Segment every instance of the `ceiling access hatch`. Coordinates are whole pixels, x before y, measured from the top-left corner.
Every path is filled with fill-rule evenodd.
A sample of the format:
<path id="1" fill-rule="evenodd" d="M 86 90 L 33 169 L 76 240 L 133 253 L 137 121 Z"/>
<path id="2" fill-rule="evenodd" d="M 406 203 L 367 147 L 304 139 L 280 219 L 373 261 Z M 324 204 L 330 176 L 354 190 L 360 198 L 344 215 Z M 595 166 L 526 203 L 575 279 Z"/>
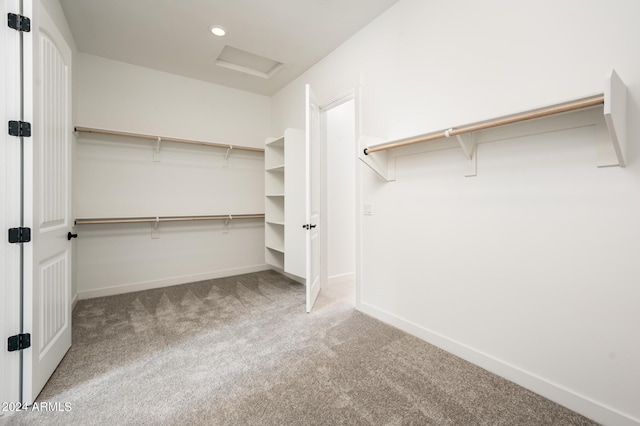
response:
<path id="1" fill-rule="evenodd" d="M 271 77 L 281 69 L 284 65 L 283 63 L 232 47 L 227 45 L 222 50 L 215 63 L 218 66 L 241 72 L 255 76 L 267 79 Z"/>

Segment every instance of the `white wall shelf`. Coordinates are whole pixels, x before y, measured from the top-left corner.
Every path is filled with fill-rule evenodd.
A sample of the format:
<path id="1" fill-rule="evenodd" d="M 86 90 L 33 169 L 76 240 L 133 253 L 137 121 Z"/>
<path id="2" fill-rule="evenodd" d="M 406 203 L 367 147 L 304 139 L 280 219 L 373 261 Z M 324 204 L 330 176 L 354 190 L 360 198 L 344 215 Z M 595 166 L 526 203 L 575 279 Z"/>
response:
<path id="1" fill-rule="evenodd" d="M 285 141 L 284 135 L 283 137 L 270 139 L 270 142 L 266 142 L 266 144 L 265 145 L 271 148 L 284 148 L 284 139 Z"/>
<path id="2" fill-rule="evenodd" d="M 264 152 L 264 149 L 252 147 L 226 144 L 170 137 L 134 133 L 118 131 L 75 126 L 74 131 L 77 133 L 91 133 L 139 139 L 153 140 L 153 160 L 156 162 L 160 161 L 160 154 L 162 142 L 168 142 L 211 147 L 216 148 L 221 148 L 226 150 L 225 157 L 225 162 L 233 150 L 240 150 L 254 152 Z"/>
<path id="3" fill-rule="evenodd" d="M 284 250 L 278 250 L 270 247 L 266 247 L 265 254 L 265 259 L 266 263 L 275 267 L 282 270 L 284 269 Z"/>
<path id="4" fill-rule="evenodd" d="M 285 253 L 284 248 L 284 246 L 277 246 L 273 245 L 275 246 L 268 246 L 266 247 L 267 249 L 275 251 L 283 254 Z"/>
<path id="5" fill-rule="evenodd" d="M 620 166 L 625 168 L 627 159 L 626 121 L 627 117 L 626 105 L 627 87 L 612 69 L 606 76 L 604 93 L 597 95 L 564 103 L 475 123 L 450 128 L 384 143 L 379 139 L 364 136 L 360 141 L 359 159 L 386 181 L 394 181 L 396 177 L 396 157 L 432 151 L 423 143 L 433 141 L 437 149 L 460 147 L 467 162 L 465 177 L 477 176 L 477 144 L 496 140 L 565 129 L 579 126 L 594 125 L 598 127 L 599 138 L 596 149 L 598 167 Z M 538 121 L 544 117 L 544 122 Z M 597 109 L 597 114 L 592 112 Z"/>
<path id="6" fill-rule="evenodd" d="M 283 226 L 286 224 L 283 222 L 278 222 L 270 221 L 266 221 L 266 223 L 274 225 L 278 225 Z"/>
<path id="7" fill-rule="evenodd" d="M 265 228 L 265 244 L 268 249 L 270 249 L 285 253 L 284 226 L 274 224 L 270 222 L 267 222 Z"/>
<path id="8" fill-rule="evenodd" d="M 279 164 L 281 165 L 274 166 L 266 169 L 266 171 L 273 172 L 284 172 L 285 169 L 285 165 L 283 164 Z"/>

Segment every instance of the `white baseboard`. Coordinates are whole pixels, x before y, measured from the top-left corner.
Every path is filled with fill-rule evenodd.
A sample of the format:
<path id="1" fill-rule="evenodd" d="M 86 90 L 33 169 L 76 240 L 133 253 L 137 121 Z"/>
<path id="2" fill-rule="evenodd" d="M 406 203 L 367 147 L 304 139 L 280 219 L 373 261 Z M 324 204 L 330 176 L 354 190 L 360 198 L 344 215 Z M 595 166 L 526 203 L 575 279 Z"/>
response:
<path id="1" fill-rule="evenodd" d="M 347 282 L 351 282 L 355 281 L 355 273 L 348 273 L 346 274 L 336 275 L 328 277 L 328 284 L 331 285 L 338 285 Z"/>
<path id="2" fill-rule="evenodd" d="M 78 293 L 77 293 L 73 296 L 72 301 L 72 307 L 71 311 L 73 312 L 77 303 L 79 299 Z"/>
<path id="3" fill-rule="evenodd" d="M 286 272 L 282 269 L 274 266 L 270 266 L 270 270 L 271 269 L 283 275 L 288 278 L 293 280 L 303 285 L 305 285 L 306 281 L 305 278 L 296 276 L 288 273 Z"/>
<path id="4" fill-rule="evenodd" d="M 379 309 L 360 301 L 356 307 L 360 311 L 430 343 L 440 348 L 549 399 L 576 412 L 604 425 L 629 426 L 640 426 L 640 420 L 632 418 L 605 405 L 581 395 L 561 386 L 475 349 L 392 314 Z"/>
<path id="5" fill-rule="evenodd" d="M 80 300 L 109 296 L 170 286 L 195 282 L 212 279 L 221 278 L 249 273 L 258 272 L 272 269 L 270 265 L 264 264 L 251 266 L 214 271 L 201 274 L 182 276 L 150 281 L 127 284 L 83 291 L 78 291 L 77 298 Z"/>

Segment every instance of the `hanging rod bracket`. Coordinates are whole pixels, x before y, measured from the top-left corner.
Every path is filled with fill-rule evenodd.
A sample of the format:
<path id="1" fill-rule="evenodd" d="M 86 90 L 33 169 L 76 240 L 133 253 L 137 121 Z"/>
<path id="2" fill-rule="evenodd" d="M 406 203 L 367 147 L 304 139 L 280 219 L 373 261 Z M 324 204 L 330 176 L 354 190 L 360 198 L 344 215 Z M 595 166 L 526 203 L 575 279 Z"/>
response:
<path id="1" fill-rule="evenodd" d="M 388 160 L 388 152 L 381 152 L 370 155 L 367 148 L 368 146 L 382 142 L 382 139 L 362 135 L 358 142 L 359 146 L 359 160 L 366 165 L 382 179 L 387 182 L 395 180 L 395 168 L 391 166 L 395 165 L 395 160 Z"/>
<path id="2" fill-rule="evenodd" d="M 475 142 L 475 133 L 469 133 L 465 134 L 455 135 L 467 159 L 471 160 L 475 152 L 476 145 Z"/>
<path id="3" fill-rule="evenodd" d="M 628 113 L 627 108 L 627 87 L 614 70 L 609 70 L 606 75 L 605 82 L 606 80 L 604 95 L 604 115 L 608 139 L 606 151 L 612 154 L 613 162 L 603 158 L 602 149 L 598 150 L 598 167 L 616 166 L 625 167 L 627 164 L 627 117 Z"/>
<path id="4" fill-rule="evenodd" d="M 157 137 L 154 149 L 153 157 L 153 161 L 155 162 L 159 162 L 160 160 L 160 155 L 161 143 L 162 139 L 161 137 Z"/>
<path id="5" fill-rule="evenodd" d="M 472 177 L 477 175 L 477 153 L 476 140 L 475 133 L 468 133 L 464 134 L 455 135 L 458 141 L 468 162 L 465 172 L 465 177 Z"/>
<path id="6" fill-rule="evenodd" d="M 231 150 L 232 150 L 235 148 L 231 145 L 230 144 L 227 148 L 224 159 L 223 166 L 226 167 L 228 166 L 228 160 Z"/>
<path id="7" fill-rule="evenodd" d="M 153 224 L 151 235 L 151 238 L 154 239 L 159 239 L 159 225 L 160 219 L 157 215 Z"/>
<path id="8" fill-rule="evenodd" d="M 229 232 L 229 224 L 232 219 L 233 219 L 232 215 L 228 215 L 228 216 L 225 220 L 223 231 L 223 234 L 228 234 Z"/>

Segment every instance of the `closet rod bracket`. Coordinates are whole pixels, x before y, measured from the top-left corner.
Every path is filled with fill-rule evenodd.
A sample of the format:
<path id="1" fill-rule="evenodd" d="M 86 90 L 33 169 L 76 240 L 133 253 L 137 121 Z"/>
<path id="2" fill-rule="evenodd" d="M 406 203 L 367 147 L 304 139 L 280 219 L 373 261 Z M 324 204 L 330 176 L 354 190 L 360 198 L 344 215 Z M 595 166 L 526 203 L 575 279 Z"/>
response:
<path id="1" fill-rule="evenodd" d="M 224 223 L 223 234 L 228 234 L 229 232 L 229 224 L 232 219 L 233 221 L 233 219 L 232 215 L 228 215 L 228 217 L 226 218 Z"/>
<path id="2" fill-rule="evenodd" d="M 157 137 L 154 150 L 153 157 L 153 161 L 155 162 L 159 162 L 160 160 L 160 155 L 161 143 L 162 139 L 161 137 Z"/>
<path id="3" fill-rule="evenodd" d="M 151 238 L 154 239 L 159 239 L 159 227 L 160 219 L 157 215 L 153 224 L 151 235 Z"/>
<path id="4" fill-rule="evenodd" d="M 224 159 L 223 166 L 226 167 L 228 166 L 228 160 L 231 150 L 232 150 L 235 148 L 231 145 L 230 144 L 227 148 Z"/>
<path id="5" fill-rule="evenodd" d="M 460 134 L 456 135 L 456 139 L 457 139 L 468 162 L 465 172 L 465 177 L 473 177 L 477 175 L 477 155 L 476 138 L 475 133 L 467 133 L 465 134 Z M 453 130 L 454 129 L 450 129 L 447 133 Z"/>

